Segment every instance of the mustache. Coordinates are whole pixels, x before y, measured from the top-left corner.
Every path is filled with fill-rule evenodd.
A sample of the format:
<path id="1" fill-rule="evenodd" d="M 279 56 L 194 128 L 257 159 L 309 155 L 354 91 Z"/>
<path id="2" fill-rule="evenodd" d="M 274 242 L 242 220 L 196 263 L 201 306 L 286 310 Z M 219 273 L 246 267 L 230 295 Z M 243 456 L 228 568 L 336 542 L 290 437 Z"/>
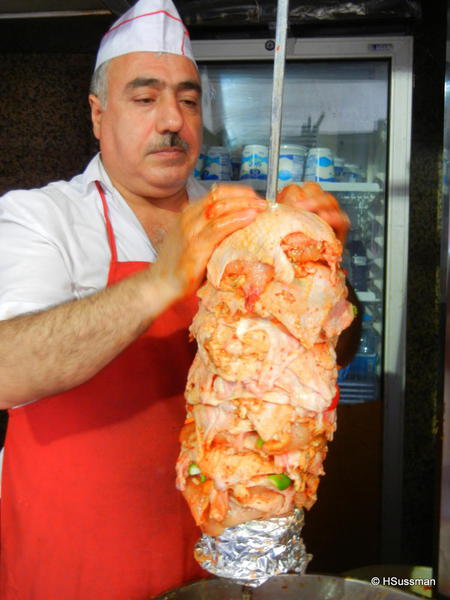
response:
<path id="1" fill-rule="evenodd" d="M 180 149 L 186 152 L 190 149 L 190 145 L 182 138 L 176 133 L 172 133 L 161 136 L 159 140 L 155 142 L 150 143 L 146 149 L 146 154 L 160 151 L 165 149 L 169 147 L 175 147 Z"/>

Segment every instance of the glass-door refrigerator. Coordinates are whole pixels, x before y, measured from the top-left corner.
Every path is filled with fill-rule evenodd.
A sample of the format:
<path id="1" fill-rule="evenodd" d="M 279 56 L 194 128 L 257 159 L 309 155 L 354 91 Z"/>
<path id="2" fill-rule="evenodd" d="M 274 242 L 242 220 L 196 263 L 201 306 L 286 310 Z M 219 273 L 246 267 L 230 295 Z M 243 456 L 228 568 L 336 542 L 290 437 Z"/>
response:
<path id="1" fill-rule="evenodd" d="M 360 301 L 363 313 L 363 328 L 358 351 L 352 363 L 339 372 L 341 403 L 348 404 L 381 401 L 383 408 L 382 458 L 381 513 L 381 558 L 393 563 L 400 557 L 402 478 L 404 382 L 405 378 L 405 324 L 409 199 L 408 194 L 411 121 L 412 71 L 412 39 L 408 37 L 288 38 L 278 185 L 280 190 L 287 184 L 315 181 L 336 197 L 351 219 L 351 226 L 343 258 L 344 267 Z M 204 144 L 195 175 L 208 185 L 218 181 L 239 181 L 251 185 L 264 194 L 267 177 L 267 152 L 269 144 L 274 45 L 271 39 L 198 40 L 193 42 L 194 53 L 198 61 L 203 87 Z"/>

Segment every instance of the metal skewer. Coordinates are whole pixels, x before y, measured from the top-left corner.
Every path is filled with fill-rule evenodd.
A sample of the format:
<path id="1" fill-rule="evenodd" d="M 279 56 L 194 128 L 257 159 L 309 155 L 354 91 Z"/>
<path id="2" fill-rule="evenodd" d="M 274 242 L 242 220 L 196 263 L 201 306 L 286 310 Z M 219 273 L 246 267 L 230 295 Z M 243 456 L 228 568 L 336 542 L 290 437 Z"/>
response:
<path id="1" fill-rule="evenodd" d="M 253 589 L 250 587 L 245 585 L 243 586 L 242 587 L 242 596 L 241 600 L 252 600 L 253 595 L 252 593 Z"/>
<path id="2" fill-rule="evenodd" d="M 276 29 L 272 99 L 270 141 L 268 163 L 267 199 L 273 206 L 276 202 L 278 174 L 279 153 L 281 132 L 284 81 L 286 46 L 287 30 L 288 24 L 289 0 L 278 0 L 277 6 Z"/>

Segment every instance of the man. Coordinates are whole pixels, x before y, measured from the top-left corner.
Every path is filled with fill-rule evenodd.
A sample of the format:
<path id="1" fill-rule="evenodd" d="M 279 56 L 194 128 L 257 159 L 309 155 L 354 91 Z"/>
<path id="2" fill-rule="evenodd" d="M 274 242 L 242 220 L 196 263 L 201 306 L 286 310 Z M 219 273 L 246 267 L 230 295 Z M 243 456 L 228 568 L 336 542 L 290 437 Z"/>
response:
<path id="1" fill-rule="evenodd" d="M 39 190 L 9 192 L 0 201 L 0 407 L 10 409 L 2 482 L 0 596 L 4 600 L 144 600 L 202 575 L 191 553 L 199 533 L 181 495 L 174 488 L 174 467 L 178 451 L 178 434 L 184 418 L 183 390 L 194 350 L 188 341 L 187 330 L 196 309 L 195 295 L 213 249 L 231 232 L 250 223 L 267 205 L 249 187 L 220 185 L 207 194 L 190 178 L 201 144 L 201 85 L 185 29 L 171 0 L 140 0 L 106 33 L 99 50 L 94 81 L 95 94 L 89 95 L 94 133 L 101 147 L 83 174 L 68 182 L 55 182 Z M 345 218 L 336 206 L 326 209 L 342 229 L 347 227 Z"/>

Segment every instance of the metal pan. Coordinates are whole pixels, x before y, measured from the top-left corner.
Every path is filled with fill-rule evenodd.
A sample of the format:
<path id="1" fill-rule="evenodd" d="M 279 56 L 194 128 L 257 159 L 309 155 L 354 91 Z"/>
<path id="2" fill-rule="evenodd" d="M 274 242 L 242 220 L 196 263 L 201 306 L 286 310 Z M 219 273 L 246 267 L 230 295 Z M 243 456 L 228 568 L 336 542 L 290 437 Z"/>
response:
<path id="1" fill-rule="evenodd" d="M 417 599 L 417 596 L 380 585 L 376 586 L 362 581 L 332 576 L 310 574 L 312 575 L 282 575 L 273 577 L 259 588 L 250 590 L 225 579 L 213 579 L 203 580 L 172 591 L 161 596 L 156 600 L 400 600 Z"/>

